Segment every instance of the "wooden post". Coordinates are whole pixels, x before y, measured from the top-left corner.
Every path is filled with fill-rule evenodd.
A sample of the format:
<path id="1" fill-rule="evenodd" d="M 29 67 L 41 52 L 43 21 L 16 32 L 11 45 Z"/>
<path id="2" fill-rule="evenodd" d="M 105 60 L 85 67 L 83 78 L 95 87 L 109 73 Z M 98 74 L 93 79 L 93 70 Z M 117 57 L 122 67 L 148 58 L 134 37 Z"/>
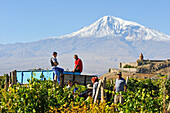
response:
<path id="1" fill-rule="evenodd" d="M 43 71 L 41 71 L 42 76 L 41 80 L 42 82 L 44 78 L 45 78 L 43 74 Z"/>
<path id="2" fill-rule="evenodd" d="M 55 75 L 53 71 L 53 81 L 55 76 Z"/>
<path id="3" fill-rule="evenodd" d="M 104 77 L 103 80 L 103 87 L 105 91 L 106 88 L 106 77 Z M 104 90 L 104 96 L 107 101 L 107 94 Z"/>
<path id="4" fill-rule="evenodd" d="M 14 84 L 17 84 L 17 72 L 18 71 L 14 70 Z"/>
<path id="5" fill-rule="evenodd" d="M 170 101 L 168 107 L 167 112 L 169 112 L 170 110 Z"/>
<path id="6" fill-rule="evenodd" d="M 94 103 L 98 102 L 97 101 L 98 95 L 99 95 L 99 91 L 101 86 L 102 80 L 100 80 L 98 86 L 95 96 Z"/>
<path id="7" fill-rule="evenodd" d="M 101 84 L 101 102 L 104 102 L 106 96 L 106 100 L 107 99 L 106 95 L 108 94 L 104 91 L 106 88 L 106 77 L 104 77 Z"/>
<path id="8" fill-rule="evenodd" d="M 32 81 L 33 77 L 33 71 L 31 71 L 31 85 L 33 81 L 33 79 Z"/>
<path id="9" fill-rule="evenodd" d="M 128 82 L 129 76 L 127 76 L 126 79 L 126 85 Z"/>
<path id="10" fill-rule="evenodd" d="M 23 85 L 23 77 L 24 75 L 22 70 L 21 75 L 21 82 Z"/>
<path id="11" fill-rule="evenodd" d="M 13 71 L 12 72 L 12 85 L 16 84 L 17 83 L 16 72 L 18 71 L 15 70 Z"/>
<path id="12" fill-rule="evenodd" d="M 104 84 L 102 80 L 101 85 L 101 101 L 103 104 L 104 100 L 104 86 L 103 88 Z"/>
<path id="13" fill-rule="evenodd" d="M 9 77 L 7 73 L 5 76 L 6 77 L 5 80 L 5 88 L 7 91 L 9 82 Z"/>
<path id="14" fill-rule="evenodd" d="M 111 79 L 110 83 L 111 81 L 111 84 L 113 84 L 113 80 Z"/>
<path id="15" fill-rule="evenodd" d="M 11 76 L 12 75 L 10 71 L 9 79 L 9 83 L 10 85 L 12 81 Z"/>
<path id="16" fill-rule="evenodd" d="M 7 90 L 7 75 L 5 73 L 4 77 L 5 75 L 5 90 Z"/>
<path id="17" fill-rule="evenodd" d="M 73 83 L 75 80 L 75 75 L 73 73 Z"/>
<path id="18" fill-rule="evenodd" d="M 87 78 L 85 74 L 84 79 L 84 84 L 86 87 L 86 78 Z"/>
<path id="19" fill-rule="evenodd" d="M 167 79 L 169 80 L 170 79 L 170 75 L 168 75 Z"/>
<path id="20" fill-rule="evenodd" d="M 63 87 L 64 87 L 64 74 L 60 74 L 60 86 Z"/>
<path id="21" fill-rule="evenodd" d="M 55 87 L 54 85 L 56 91 L 57 78 L 59 76 L 55 75 L 54 76 L 53 82 L 54 80 L 55 84 Z"/>
<path id="22" fill-rule="evenodd" d="M 13 87 L 14 83 L 14 71 L 11 72 L 12 76 L 11 74 L 12 78 L 12 80 L 11 84 Z"/>

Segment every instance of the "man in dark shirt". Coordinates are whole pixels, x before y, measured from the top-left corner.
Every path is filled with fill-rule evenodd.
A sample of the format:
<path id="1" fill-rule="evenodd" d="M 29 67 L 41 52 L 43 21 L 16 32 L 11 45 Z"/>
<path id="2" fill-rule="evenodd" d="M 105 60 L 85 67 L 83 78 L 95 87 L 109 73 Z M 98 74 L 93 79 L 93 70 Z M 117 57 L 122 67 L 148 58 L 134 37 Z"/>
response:
<path id="1" fill-rule="evenodd" d="M 81 73 L 83 69 L 83 64 L 81 60 L 81 59 L 78 58 L 78 55 L 74 55 L 75 63 L 74 69 L 73 72 L 80 72 Z"/>
<path id="2" fill-rule="evenodd" d="M 60 73 L 62 75 L 64 71 L 64 69 L 56 66 L 60 65 L 59 64 L 56 57 L 57 57 L 57 52 L 53 52 L 53 55 L 50 62 L 51 62 L 52 70 L 53 70 L 55 75 L 54 80 L 57 80 L 58 82 L 59 85 L 60 83 Z"/>
<path id="3" fill-rule="evenodd" d="M 124 78 L 122 78 L 122 74 L 123 73 L 119 72 L 117 74 L 118 79 L 117 77 L 114 88 L 114 91 L 118 92 L 125 91 L 126 91 L 126 82 Z M 118 102 L 119 101 L 122 105 L 124 102 L 124 100 L 121 94 L 117 95 L 115 95 L 114 99 L 114 103 L 117 104 Z"/>

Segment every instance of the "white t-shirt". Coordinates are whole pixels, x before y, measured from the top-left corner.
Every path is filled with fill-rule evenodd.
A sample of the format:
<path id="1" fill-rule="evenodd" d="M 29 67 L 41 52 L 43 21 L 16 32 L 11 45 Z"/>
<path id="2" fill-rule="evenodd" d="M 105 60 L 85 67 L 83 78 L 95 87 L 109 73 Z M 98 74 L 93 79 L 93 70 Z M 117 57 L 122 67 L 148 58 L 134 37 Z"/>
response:
<path id="1" fill-rule="evenodd" d="M 52 57 L 52 62 L 54 63 L 58 63 L 57 58 L 53 56 Z M 52 66 L 52 68 L 58 67 L 56 66 Z"/>

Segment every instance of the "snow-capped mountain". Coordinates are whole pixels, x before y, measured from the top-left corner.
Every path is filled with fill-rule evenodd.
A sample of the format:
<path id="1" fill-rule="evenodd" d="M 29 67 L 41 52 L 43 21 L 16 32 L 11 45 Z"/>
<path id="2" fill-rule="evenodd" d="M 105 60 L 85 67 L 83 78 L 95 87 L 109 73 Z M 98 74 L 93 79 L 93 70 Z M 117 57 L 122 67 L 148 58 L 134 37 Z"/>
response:
<path id="1" fill-rule="evenodd" d="M 84 65 L 84 73 L 90 73 L 99 75 L 103 74 L 108 71 L 108 69 L 113 67 L 117 68 L 120 61 L 121 62 L 133 62 L 137 60 L 140 53 L 144 53 L 144 58 L 149 59 L 169 59 L 170 57 L 169 51 L 170 45 L 170 36 L 162 33 L 156 30 L 145 27 L 134 22 L 126 21 L 122 19 L 111 16 L 104 16 L 94 23 L 80 30 L 67 35 L 58 37 L 50 38 L 34 42 L 26 43 L 18 43 L 14 44 L 0 45 L 0 74 L 8 73 L 9 71 L 16 70 L 25 70 L 37 68 L 42 68 L 47 69 L 45 68 L 51 69 L 49 60 L 52 55 L 52 51 L 57 51 L 59 56 L 58 55 L 58 60 L 60 64 L 65 70 L 68 69 L 72 70 L 74 66 L 74 62 L 73 55 L 77 53 L 82 60 Z"/>
<path id="2" fill-rule="evenodd" d="M 101 37 L 112 36 L 125 39 L 130 41 L 135 40 L 150 40 L 163 41 L 170 40 L 170 36 L 167 35 L 156 30 L 148 28 L 139 24 L 134 22 L 128 21 L 118 18 L 117 18 L 113 16 L 104 16 L 94 23 L 87 27 L 85 27 L 82 29 L 78 31 L 64 36 L 58 37 L 59 38 L 68 37 L 66 38 L 74 37 L 78 37 L 82 38 L 89 37 L 97 37 L 95 38 Z"/>

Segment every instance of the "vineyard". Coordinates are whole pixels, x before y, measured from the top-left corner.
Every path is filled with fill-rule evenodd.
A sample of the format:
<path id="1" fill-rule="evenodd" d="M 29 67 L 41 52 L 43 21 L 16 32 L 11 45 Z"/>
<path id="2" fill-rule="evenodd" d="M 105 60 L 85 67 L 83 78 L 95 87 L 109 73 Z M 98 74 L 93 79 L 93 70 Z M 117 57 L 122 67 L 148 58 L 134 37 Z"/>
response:
<path id="1" fill-rule="evenodd" d="M 165 76 L 161 79 L 156 80 L 144 79 L 139 79 L 129 78 L 127 86 L 127 92 L 119 92 L 122 94 L 125 101 L 123 105 L 121 104 L 114 104 L 114 95 L 118 95 L 113 90 L 114 84 L 111 84 L 110 81 L 107 81 L 107 87 L 104 92 L 107 92 L 107 97 L 106 101 L 102 103 L 100 102 L 94 103 L 92 98 L 88 100 L 85 98 L 80 96 L 81 93 L 87 90 L 85 86 L 82 85 L 74 86 L 71 89 L 63 88 L 58 85 L 55 88 L 55 84 L 51 80 L 47 80 L 43 81 L 33 78 L 29 80 L 29 84 L 23 85 L 18 84 L 8 88 L 7 90 L 0 86 L 0 112 L 21 112 L 26 113 L 39 112 L 37 113 L 50 112 L 76 112 L 99 113 L 97 112 L 107 113 L 118 112 L 114 110 L 117 108 L 119 113 L 120 111 L 129 113 L 142 112 L 166 112 L 170 99 L 169 95 L 170 93 L 170 82 Z M 78 87 L 78 91 L 73 94 L 74 87 Z"/>

